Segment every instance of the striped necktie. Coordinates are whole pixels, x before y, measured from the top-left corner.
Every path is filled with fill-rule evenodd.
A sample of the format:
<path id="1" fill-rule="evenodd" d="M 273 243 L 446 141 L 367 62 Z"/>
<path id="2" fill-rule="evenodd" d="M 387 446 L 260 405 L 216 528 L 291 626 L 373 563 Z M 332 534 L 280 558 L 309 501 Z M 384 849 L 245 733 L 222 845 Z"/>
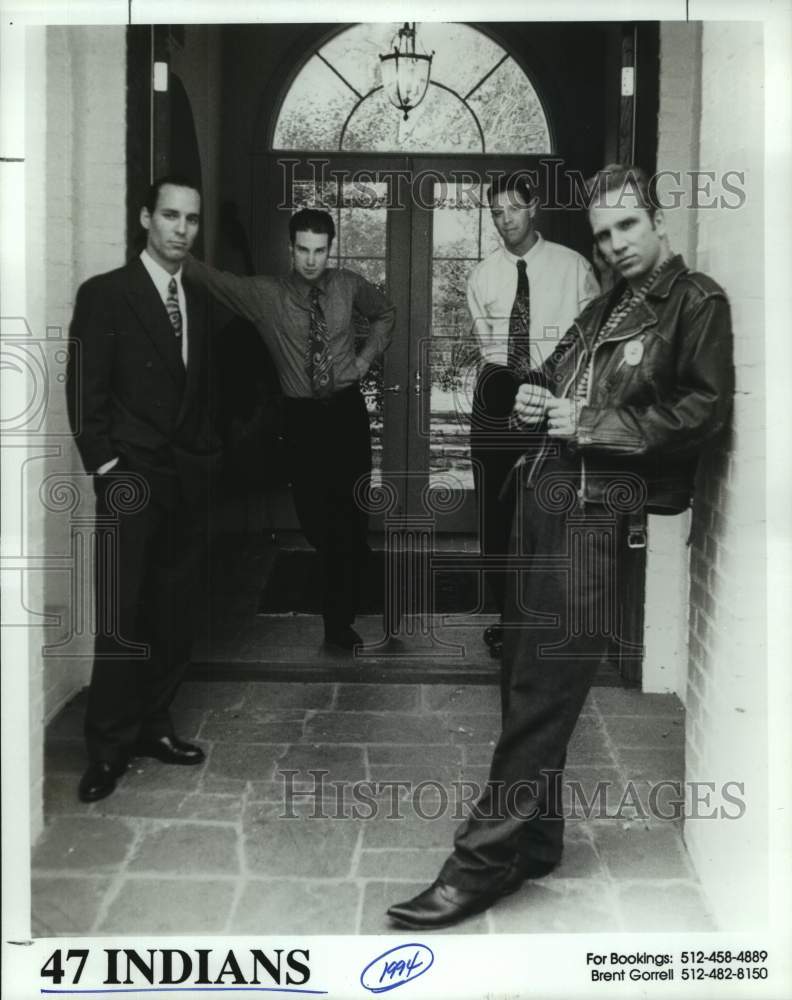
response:
<path id="1" fill-rule="evenodd" d="M 165 303 L 168 314 L 174 333 L 177 338 L 181 338 L 183 323 L 182 316 L 179 304 L 177 283 L 175 278 L 171 278 L 169 282 L 167 299 Z"/>
<path id="2" fill-rule="evenodd" d="M 507 355 L 507 364 L 510 369 L 519 375 L 524 375 L 531 369 L 530 356 L 530 289 L 525 260 L 520 258 L 517 262 L 518 279 L 516 293 L 510 316 Z"/>
<path id="3" fill-rule="evenodd" d="M 309 299 L 309 335 L 307 373 L 311 380 L 313 392 L 316 397 L 325 398 L 332 394 L 334 380 L 331 365 L 332 358 L 329 352 L 329 335 L 325 315 L 319 300 L 320 290 L 315 287 L 310 290 Z"/>

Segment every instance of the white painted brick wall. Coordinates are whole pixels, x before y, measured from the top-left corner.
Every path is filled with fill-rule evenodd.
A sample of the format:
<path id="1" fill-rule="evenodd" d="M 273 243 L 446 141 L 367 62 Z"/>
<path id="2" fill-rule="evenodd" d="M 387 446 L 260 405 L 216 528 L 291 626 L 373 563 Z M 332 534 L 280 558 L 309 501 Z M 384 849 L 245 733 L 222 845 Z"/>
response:
<path id="1" fill-rule="evenodd" d="M 43 204 L 45 185 L 45 87 L 42 79 L 46 48 L 44 31 L 37 29 L 26 36 L 24 58 L 25 62 L 24 203 L 26 207 Z M 28 662 L 28 765 L 31 778 L 30 795 L 30 838 L 35 839 L 43 824 L 43 754 L 41 720 L 43 716 L 45 679 L 40 651 L 43 634 L 31 615 L 32 623 L 25 626 L 26 642 L 25 658 Z M 35 558 L 46 553 L 46 514 L 38 499 L 38 485 L 47 468 L 45 455 L 48 443 L 40 434 L 47 429 L 45 424 L 25 441 L 25 463 L 4 484 L 4 490 L 13 489 L 20 509 L 24 546 L 20 554 Z M 29 332 L 39 341 L 44 337 L 46 324 L 42 288 L 42 276 L 46 259 L 46 219 L 44 213 L 25 211 L 24 254 L 24 319 Z M 44 574 L 26 571 L 20 581 L 24 596 L 24 606 L 34 612 L 44 605 Z M 52 352 L 47 350 L 44 363 L 51 378 Z M 20 670 L 24 665 L 16 660 L 13 665 Z M 45 351 L 40 343 L 32 349 Z M 51 407 L 46 412 L 47 421 L 51 416 Z M 12 663 L 5 663 L 6 670 Z"/>
<path id="2" fill-rule="evenodd" d="M 661 29 L 658 150 L 656 170 L 680 173 L 680 182 L 670 176 L 659 181 L 658 192 L 663 205 L 681 204 L 663 210 L 671 247 L 689 262 L 695 252 L 695 214 L 688 209 L 690 191 L 689 172 L 696 169 L 698 132 L 695 114 L 699 85 L 697 70 L 700 48 L 700 28 L 697 24 L 665 23 Z M 686 544 L 690 521 L 689 514 L 674 517 L 649 516 L 644 637 L 643 690 L 649 692 L 675 692 L 684 703 L 686 699 L 688 644 L 688 571 L 689 551 Z"/>
<path id="3" fill-rule="evenodd" d="M 746 201 L 738 210 L 701 209 L 696 213 L 697 265 L 726 288 L 733 310 L 737 384 L 732 435 L 721 450 L 709 454 L 701 471 L 699 495 L 694 514 L 690 596 L 691 603 L 687 713 L 687 777 L 689 781 L 745 782 L 746 813 L 742 820 L 687 820 L 685 840 L 714 910 L 724 927 L 754 926 L 764 919 L 764 899 L 755 887 L 766 885 L 765 779 L 767 770 L 766 719 L 765 607 L 764 466 L 765 444 L 764 384 L 763 133 L 763 60 L 761 24 L 706 23 L 702 30 L 700 134 L 698 156 L 701 170 L 745 172 Z"/>
<path id="4" fill-rule="evenodd" d="M 714 194 L 720 193 L 719 179 L 727 171 L 745 172 L 745 202 L 738 210 L 690 208 L 691 184 L 687 183 L 684 207 L 665 212 L 672 246 L 683 253 L 691 265 L 709 274 L 726 289 L 731 303 L 735 338 L 736 391 L 732 434 L 718 450 L 710 450 L 701 470 L 693 516 L 689 566 L 687 658 L 679 692 L 687 709 L 686 774 L 688 781 L 745 781 L 746 814 L 743 820 L 687 820 L 684 837 L 716 916 L 724 926 L 752 926 L 762 919 L 763 900 L 754 887 L 765 884 L 764 780 L 766 773 L 766 687 L 763 642 L 765 631 L 764 457 L 765 453 L 762 135 L 763 110 L 761 88 L 763 77 L 761 25 L 736 23 L 662 24 L 658 169 L 715 171 Z M 651 586 L 676 594 L 668 548 L 649 554 L 649 570 L 662 574 Z M 651 626 L 653 609 L 647 601 L 647 627 Z"/>
<path id="5" fill-rule="evenodd" d="M 125 30 L 117 27 L 47 28 L 45 93 L 35 106 L 31 86 L 28 134 L 43 161 L 38 196 L 27 199 L 27 233 L 41 233 L 43 268 L 29 276 L 27 316 L 35 319 L 35 336 L 44 337 L 47 328 L 61 328 L 66 337 L 78 285 L 90 275 L 121 265 L 125 257 L 126 53 Z M 43 762 L 43 731 L 47 721 L 89 680 L 91 644 L 86 642 L 80 658 L 41 657 L 37 642 L 31 668 L 30 725 L 32 808 L 39 818 L 33 822 L 33 837 L 40 827 Z M 75 449 L 68 437 L 53 437 L 62 447 L 61 454 L 42 463 L 28 486 L 31 502 L 30 549 L 52 556 L 68 554 L 70 547 L 69 515 L 45 513 L 36 494 L 43 474 L 80 475 L 83 471 Z M 30 581 L 36 607 L 63 611 L 70 607 L 69 583 L 65 573 L 51 572 Z M 68 425 L 63 390 L 53 393 L 47 415 L 49 430 L 59 436 Z M 43 642 L 49 643 L 63 635 L 63 628 L 41 629 Z"/>

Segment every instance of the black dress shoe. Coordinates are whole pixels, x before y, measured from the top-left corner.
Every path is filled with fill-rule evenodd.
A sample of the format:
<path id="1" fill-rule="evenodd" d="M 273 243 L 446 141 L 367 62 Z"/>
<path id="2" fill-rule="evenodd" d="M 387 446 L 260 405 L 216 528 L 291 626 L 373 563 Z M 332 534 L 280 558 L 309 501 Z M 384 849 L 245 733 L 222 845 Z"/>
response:
<path id="1" fill-rule="evenodd" d="M 355 646 L 362 645 L 363 641 L 360 635 L 350 626 L 341 626 L 339 627 L 326 627 L 324 640 L 326 644 L 348 650 L 353 650 Z"/>
<path id="2" fill-rule="evenodd" d="M 489 650 L 491 657 L 495 659 L 501 659 L 503 646 L 503 625 L 499 623 L 485 628 L 483 635 L 483 639 Z"/>
<path id="3" fill-rule="evenodd" d="M 527 879 L 537 879 L 542 878 L 548 875 L 558 866 L 558 862 L 550 862 L 537 860 L 521 861 L 518 871 L 520 881 Z"/>
<path id="4" fill-rule="evenodd" d="M 487 909 L 499 899 L 514 892 L 522 882 L 522 877 L 514 875 L 485 891 L 473 892 L 460 889 L 438 879 L 426 890 L 411 900 L 391 906 L 387 911 L 387 915 L 398 924 L 411 928 L 428 928 L 448 926 Z"/>
<path id="5" fill-rule="evenodd" d="M 110 795 L 115 790 L 117 779 L 126 771 L 126 763 L 114 763 L 106 761 L 93 761 L 88 767 L 81 778 L 78 788 L 78 794 L 80 801 L 88 803 L 98 801 Z"/>
<path id="6" fill-rule="evenodd" d="M 155 740 L 142 741 L 136 745 L 133 751 L 133 755 L 139 757 L 151 757 L 159 760 L 164 763 L 182 765 L 196 765 L 202 763 L 205 759 L 204 751 L 199 747 L 182 741 L 175 737 L 164 736 Z"/>
<path id="7" fill-rule="evenodd" d="M 494 644 L 502 644 L 503 638 L 503 626 L 500 624 L 496 624 L 487 627 L 483 633 L 483 639 L 486 645 L 491 648 Z"/>

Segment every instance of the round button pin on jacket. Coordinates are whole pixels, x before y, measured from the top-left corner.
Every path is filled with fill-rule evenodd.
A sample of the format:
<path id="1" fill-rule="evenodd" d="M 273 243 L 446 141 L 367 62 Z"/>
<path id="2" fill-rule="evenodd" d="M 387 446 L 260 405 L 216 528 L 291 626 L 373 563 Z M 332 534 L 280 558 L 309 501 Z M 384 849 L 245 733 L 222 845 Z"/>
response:
<path id="1" fill-rule="evenodd" d="M 644 347 L 642 341 L 631 341 L 626 344 L 624 350 L 624 359 L 627 364 L 631 366 L 636 366 L 641 362 L 644 351 Z"/>

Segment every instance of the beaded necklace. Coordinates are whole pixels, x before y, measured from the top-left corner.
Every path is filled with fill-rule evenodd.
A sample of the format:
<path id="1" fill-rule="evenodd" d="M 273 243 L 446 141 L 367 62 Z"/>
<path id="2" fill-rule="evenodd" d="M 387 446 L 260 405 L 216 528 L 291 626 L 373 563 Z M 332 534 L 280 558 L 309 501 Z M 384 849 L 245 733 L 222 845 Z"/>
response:
<path id="1" fill-rule="evenodd" d="M 593 365 L 594 354 L 597 347 L 621 322 L 624 318 L 644 300 L 648 292 L 659 275 L 673 258 L 669 257 L 655 268 L 635 292 L 627 285 L 607 320 L 596 335 L 586 367 L 579 381 L 575 391 L 576 401 L 583 402 L 587 400 L 588 391 Z"/>

